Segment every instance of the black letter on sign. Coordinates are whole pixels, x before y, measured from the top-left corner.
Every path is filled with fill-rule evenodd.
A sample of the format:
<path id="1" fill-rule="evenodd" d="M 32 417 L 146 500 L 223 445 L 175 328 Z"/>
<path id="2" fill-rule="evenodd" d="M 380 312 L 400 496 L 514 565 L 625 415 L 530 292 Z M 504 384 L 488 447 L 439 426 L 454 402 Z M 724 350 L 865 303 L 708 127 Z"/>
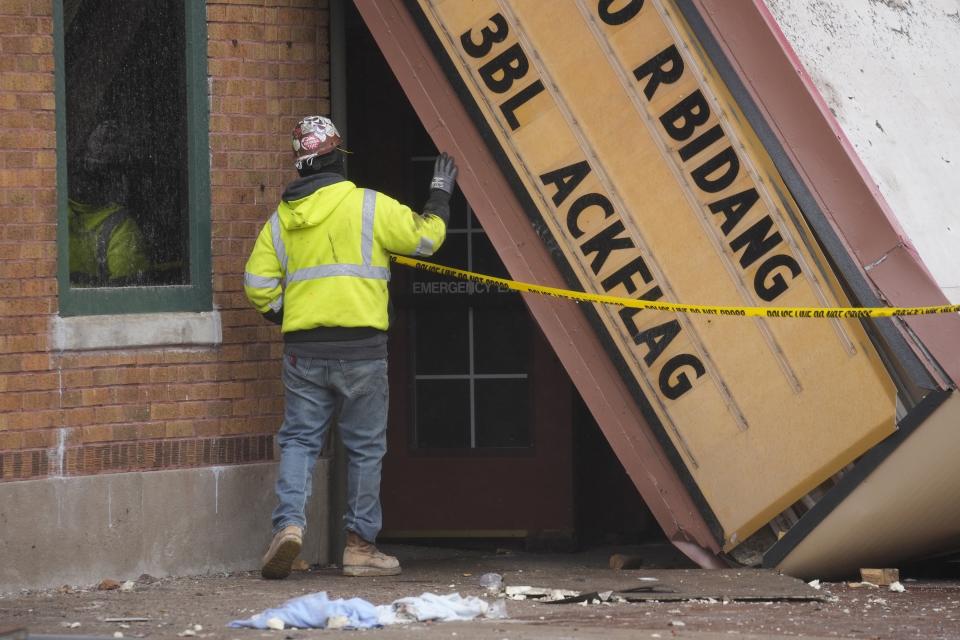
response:
<path id="1" fill-rule="evenodd" d="M 646 263 L 642 256 L 639 256 L 622 267 L 602 281 L 602 286 L 605 291 L 609 291 L 619 284 L 623 285 L 627 292 L 632 294 L 636 289 L 633 278 L 633 274 L 639 274 L 644 283 L 651 283 L 652 276 Z"/>
<path id="2" fill-rule="evenodd" d="M 460 38 L 461 44 L 465 52 L 472 57 L 476 58 L 480 58 L 488 54 L 492 48 L 494 43 L 501 42 L 507 37 L 509 30 L 507 23 L 504 17 L 498 13 L 491 17 L 490 21 L 497 28 L 491 31 L 490 27 L 485 27 L 480 31 L 481 39 L 480 43 L 475 43 L 472 39 L 470 30 L 463 33 Z"/>
<path id="3" fill-rule="evenodd" d="M 644 344 L 648 347 L 649 351 L 644 357 L 645 362 L 649 367 L 659 357 L 666 348 L 679 333 L 681 329 L 678 320 L 671 320 L 664 323 L 643 331 L 634 336 L 634 341 L 637 345 Z"/>
<path id="4" fill-rule="evenodd" d="M 789 285 L 779 273 L 773 275 L 771 285 L 767 286 L 766 279 L 773 269 L 780 267 L 787 267 L 790 271 L 792 278 L 797 277 L 801 272 L 799 265 L 791 255 L 777 254 L 772 256 L 763 262 L 755 275 L 754 284 L 755 291 L 761 299 L 768 302 L 772 301 L 785 291 Z"/>
<path id="5" fill-rule="evenodd" d="M 619 311 L 619 315 L 630 336 L 637 336 L 638 330 L 633 317 L 643 309 L 631 307 L 624 307 Z M 641 300 L 655 301 L 661 299 L 663 295 L 662 291 L 659 286 L 655 286 L 637 298 Z"/>
<path id="6" fill-rule="evenodd" d="M 643 0 L 629 0 L 627 5 L 618 10 L 611 12 L 609 7 L 613 4 L 614 0 L 600 0 L 598 3 L 598 14 L 602 21 L 609 25 L 620 25 L 625 23 L 637 15 L 643 6 Z"/>
<path id="7" fill-rule="evenodd" d="M 628 237 L 617 238 L 617 235 L 624 231 L 623 221 L 618 220 L 581 245 L 581 250 L 585 257 L 592 253 L 597 253 L 590 266 L 595 274 L 599 273 L 604 263 L 611 253 L 615 250 L 633 248 L 632 240 Z"/>
<path id="8" fill-rule="evenodd" d="M 589 193 L 581 196 L 572 204 L 568 212 L 567 221 L 568 229 L 574 238 L 580 238 L 584 233 L 578 225 L 578 219 L 583 210 L 590 206 L 596 206 L 602 208 L 605 219 L 614 214 L 614 208 L 606 196 L 598 193 Z"/>
<path id="9" fill-rule="evenodd" d="M 709 106 L 699 89 L 682 100 L 660 117 L 660 121 L 668 135 L 675 140 L 682 141 L 690 137 L 693 133 L 695 128 L 707 121 L 711 113 Z"/>
<path id="10" fill-rule="evenodd" d="M 513 84 L 514 80 L 522 77 L 530 69 L 527 58 L 519 42 L 511 46 L 483 65 L 478 70 L 479 74 L 489 89 L 496 93 L 506 93 Z M 500 79 L 495 78 L 499 73 Z"/>
<path id="11" fill-rule="evenodd" d="M 721 226 L 724 235 L 728 235 L 743 217 L 752 207 L 757 201 L 759 197 L 757 191 L 753 188 L 749 189 L 716 201 L 709 205 L 710 210 L 715 214 L 719 213 L 723 213 L 725 219 Z"/>
<path id="12" fill-rule="evenodd" d="M 515 114 L 517 109 L 545 89 L 540 80 L 536 80 L 503 103 L 500 107 L 506 119 L 512 130 L 519 128 L 520 124 Z"/>
<path id="13" fill-rule="evenodd" d="M 698 378 L 705 374 L 705 369 L 698 358 L 690 354 L 680 354 L 670 359 L 664 366 L 659 377 L 659 384 L 661 392 L 669 399 L 676 399 L 691 389 L 692 385 L 686 373 L 682 372 L 677 375 L 676 382 L 671 384 L 670 376 L 681 367 L 687 366 L 692 368 Z"/>
<path id="14" fill-rule="evenodd" d="M 724 133 L 720 124 L 715 125 L 692 141 L 683 146 L 679 151 L 679 155 L 683 161 L 686 161 L 723 137 Z"/>
<path id="15" fill-rule="evenodd" d="M 634 76 L 639 81 L 647 76 L 651 76 L 650 80 L 644 87 L 644 92 L 648 100 L 652 98 L 658 86 L 662 83 L 671 84 L 680 78 L 684 69 L 684 64 L 681 56 L 675 46 L 671 45 L 667 48 L 634 70 Z"/>
<path id="16" fill-rule="evenodd" d="M 694 170 L 690 173 L 697 186 L 702 190 L 709 193 L 716 193 L 730 186 L 737 176 L 740 167 L 738 157 L 732 147 L 728 147 Z M 710 177 L 722 168 L 724 173 L 716 177 Z"/>
<path id="17" fill-rule="evenodd" d="M 767 237 L 767 232 L 772 228 L 772 220 L 768 214 L 759 220 L 737 237 L 730 241 L 730 246 L 735 252 L 744 247 L 747 247 L 740 259 L 741 267 L 746 268 L 781 242 L 782 238 L 778 232 L 774 232 L 771 236 Z"/>
<path id="18" fill-rule="evenodd" d="M 557 188 L 557 192 L 553 195 L 552 199 L 555 206 L 559 206 L 563 202 L 591 171 L 590 165 L 585 160 L 545 173 L 539 177 L 544 185 L 551 183 Z"/>

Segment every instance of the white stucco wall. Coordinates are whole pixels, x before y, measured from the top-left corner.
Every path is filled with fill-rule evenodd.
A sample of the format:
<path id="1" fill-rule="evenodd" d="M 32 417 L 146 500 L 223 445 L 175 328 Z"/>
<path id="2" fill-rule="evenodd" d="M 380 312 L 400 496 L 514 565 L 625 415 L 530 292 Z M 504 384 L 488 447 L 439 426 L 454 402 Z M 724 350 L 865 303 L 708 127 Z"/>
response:
<path id="1" fill-rule="evenodd" d="M 960 302 L 960 76 L 960 0 L 764 0 L 839 122 L 907 236 L 946 295 L 954 303 Z"/>

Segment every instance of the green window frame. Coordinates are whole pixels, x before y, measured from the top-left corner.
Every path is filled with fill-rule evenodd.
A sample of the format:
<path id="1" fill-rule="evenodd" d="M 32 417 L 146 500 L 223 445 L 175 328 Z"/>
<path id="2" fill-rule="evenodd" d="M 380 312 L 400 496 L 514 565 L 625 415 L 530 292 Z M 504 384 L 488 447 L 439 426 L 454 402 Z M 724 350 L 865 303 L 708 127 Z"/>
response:
<path id="1" fill-rule="evenodd" d="M 206 2 L 185 1 L 185 41 L 188 197 L 188 227 L 189 285 L 175 285 L 91 288 L 71 286 L 69 269 L 69 246 L 67 146 L 64 8 L 64 0 L 54 0 L 53 6 L 57 164 L 56 172 L 58 219 L 57 231 L 59 307 L 61 316 L 73 316 L 163 312 L 210 311 L 212 306 L 209 137 L 209 120 L 207 86 L 207 49 Z"/>

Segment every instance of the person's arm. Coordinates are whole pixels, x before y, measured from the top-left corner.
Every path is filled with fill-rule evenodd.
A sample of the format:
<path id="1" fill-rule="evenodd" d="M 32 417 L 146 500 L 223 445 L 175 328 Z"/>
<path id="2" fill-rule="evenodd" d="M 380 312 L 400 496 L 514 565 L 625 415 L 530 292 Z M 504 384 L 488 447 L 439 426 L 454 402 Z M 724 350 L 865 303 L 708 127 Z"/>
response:
<path id="1" fill-rule="evenodd" d="M 439 249 L 445 238 L 446 228 L 450 215 L 449 203 L 455 184 L 457 173 L 456 165 L 452 157 L 442 152 L 435 162 L 434 171 L 430 186 L 430 194 L 421 214 L 418 214 L 408 207 L 385 195 L 378 193 L 377 218 L 385 221 L 383 225 L 379 225 L 379 241 L 387 251 L 403 255 L 430 256 Z"/>
<path id="2" fill-rule="evenodd" d="M 434 171 L 430 186 L 430 195 L 424 207 L 424 214 L 431 213 L 441 218 L 446 226 L 449 222 L 450 212 L 449 203 L 454 189 L 458 170 L 452 157 L 443 151 L 437 158 L 435 162 Z"/>
<path id="3" fill-rule="evenodd" d="M 276 324 L 282 324 L 283 314 L 283 290 L 282 286 L 283 268 L 277 256 L 273 243 L 271 229 L 271 222 L 267 222 L 261 230 L 246 264 L 244 278 L 244 291 L 251 304 L 268 320 Z"/>

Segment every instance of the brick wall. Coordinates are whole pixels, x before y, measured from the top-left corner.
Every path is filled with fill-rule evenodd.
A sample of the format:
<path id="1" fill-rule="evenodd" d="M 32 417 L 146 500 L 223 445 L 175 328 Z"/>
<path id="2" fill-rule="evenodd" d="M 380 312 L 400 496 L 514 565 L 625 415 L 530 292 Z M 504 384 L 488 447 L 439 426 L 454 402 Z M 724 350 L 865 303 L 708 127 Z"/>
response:
<path id="1" fill-rule="evenodd" d="M 284 185 L 294 177 L 288 136 L 299 115 L 329 112 L 327 6 L 324 0 L 209 1 L 207 7 L 209 43 L 212 255 L 214 303 L 223 321 L 223 345 L 207 349 L 147 349 L 64 353 L 51 351 L 50 324 L 57 311 L 56 176 L 52 3 L 48 0 L 0 0 L 0 205 L 4 214 L 0 232 L 0 481 L 43 477 L 266 460 L 273 458 L 272 438 L 282 411 L 277 330 L 249 308 L 242 291 L 243 266 L 259 228 L 275 206 Z"/>

